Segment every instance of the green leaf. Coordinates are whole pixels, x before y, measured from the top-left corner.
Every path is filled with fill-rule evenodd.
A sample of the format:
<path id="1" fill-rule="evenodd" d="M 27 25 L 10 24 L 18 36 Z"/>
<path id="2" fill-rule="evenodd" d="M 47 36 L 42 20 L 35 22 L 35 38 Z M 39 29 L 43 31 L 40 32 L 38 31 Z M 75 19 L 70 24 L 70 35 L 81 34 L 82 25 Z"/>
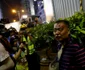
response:
<path id="1" fill-rule="evenodd" d="M 85 34 L 85 30 L 80 29 L 79 26 L 76 26 L 76 29 L 82 33 Z"/>

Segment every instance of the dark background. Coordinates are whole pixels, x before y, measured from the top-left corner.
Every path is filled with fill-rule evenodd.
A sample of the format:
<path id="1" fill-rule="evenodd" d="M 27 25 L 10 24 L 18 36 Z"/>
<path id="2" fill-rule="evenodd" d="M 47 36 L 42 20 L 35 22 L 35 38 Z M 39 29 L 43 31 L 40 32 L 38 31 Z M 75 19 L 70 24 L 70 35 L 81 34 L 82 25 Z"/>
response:
<path id="1" fill-rule="evenodd" d="M 20 1 L 22 0 L 0 0 L 1 4 L 2 11 L 3 17 L 3 18 L 8 19 L 11 21 L 15 18 L 18 18 L 16 17 L 17 15 L 12 13 L 12 9 L 21 9 L 22 8 L 21 3 Z"/>

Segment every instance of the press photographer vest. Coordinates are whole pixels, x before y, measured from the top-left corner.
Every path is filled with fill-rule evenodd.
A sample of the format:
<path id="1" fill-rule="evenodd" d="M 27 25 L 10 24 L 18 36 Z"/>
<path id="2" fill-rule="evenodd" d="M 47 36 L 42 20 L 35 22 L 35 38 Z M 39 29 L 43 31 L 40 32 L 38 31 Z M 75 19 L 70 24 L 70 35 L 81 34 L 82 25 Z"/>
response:
<path id="1" fill-rule="evenodd" d="M 34 47 L 34 45 L 31 41 L 28 35 L 27 39 L 26 40 L 25 36 L 23 36 L 23 41 L 27 42 L 27 46 L 29 51 L 29 55 L 33 54 L 35 50 Z"/>

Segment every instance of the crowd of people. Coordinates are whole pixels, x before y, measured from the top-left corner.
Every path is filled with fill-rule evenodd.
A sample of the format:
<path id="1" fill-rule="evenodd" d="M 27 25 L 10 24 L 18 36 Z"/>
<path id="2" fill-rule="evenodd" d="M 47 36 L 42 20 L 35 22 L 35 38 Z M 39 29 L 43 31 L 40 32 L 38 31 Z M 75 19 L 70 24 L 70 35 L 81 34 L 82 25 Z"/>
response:
<path id="1" fill-rule="evenodd" d="M 0 70 L 15 70 L 16 65 L 18 61 L 24 62 L 28 62 L 28 66 L 29 70 L 40 70 L 40 57 L 37 53 L 35 49 L 35 47 L 32 41 L 32 37 L 30 33 L 31 32 L 26 32 L 25 28 L 23 28 L 19 31 L 21 32 L 17 32 L 15 28 L 11 27 L 8 29 L 6 29 L 3 23 L 0 23 Z M 49 70 L 85 70 L 85 48 L 81 45 L 80 44 L 77 39 L 73 38 L 71 35 L 69 27 L 69 21 L 65 20 L 58 20 L 56 23 L 55 21 L 53 33 L 55 38 L 54 39 L 52 48 L 55 47 L 56 56 L 54 60 L 49 64 Z M 22 56 L 23 52 L 26 55 Z"/>
<path id="2" fill-rule="evenodd" d="M 28 64 L 28 69 L 30 70 L 34 70 L 35 69 L 40 70 L 40 58 L 38 54 L 37 54 L 35 50 L 34 45 L 31 40 L 32 40 L 32 36 L 28 33 L 30 32 L 26 32 L 25 29 L 28 27 L 21 28 L 19 32 L 17 32 L 17 30 L 15 28 L 11 27 L 8 29 L 4 27 L 6 26 L 2 23 L 0 23 L 0 70 L 15 70 L 16 68 L 17 61 L 18 62 L 23 63 L 27 62 Z M 23 21 L 22 23 L 24 24 Z M 24 52 L 24 56 L 23 54 Z"/>

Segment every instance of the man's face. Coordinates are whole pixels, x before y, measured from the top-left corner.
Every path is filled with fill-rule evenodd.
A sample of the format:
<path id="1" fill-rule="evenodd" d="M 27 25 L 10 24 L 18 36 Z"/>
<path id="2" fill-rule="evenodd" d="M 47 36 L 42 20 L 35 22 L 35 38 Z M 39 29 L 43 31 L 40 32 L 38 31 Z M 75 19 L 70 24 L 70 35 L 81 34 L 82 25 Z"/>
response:
<path id="1" fill-rule="evenodd" d="M 53 32 L 55 37 L 57 41 L 61 41 L 67 38 L 68 38 L 68 36 L 70 32 L 68 26 L 62 22 L 59 23 L 57 24 L 58 23 L 54 24 L 54 32 Z"/>

